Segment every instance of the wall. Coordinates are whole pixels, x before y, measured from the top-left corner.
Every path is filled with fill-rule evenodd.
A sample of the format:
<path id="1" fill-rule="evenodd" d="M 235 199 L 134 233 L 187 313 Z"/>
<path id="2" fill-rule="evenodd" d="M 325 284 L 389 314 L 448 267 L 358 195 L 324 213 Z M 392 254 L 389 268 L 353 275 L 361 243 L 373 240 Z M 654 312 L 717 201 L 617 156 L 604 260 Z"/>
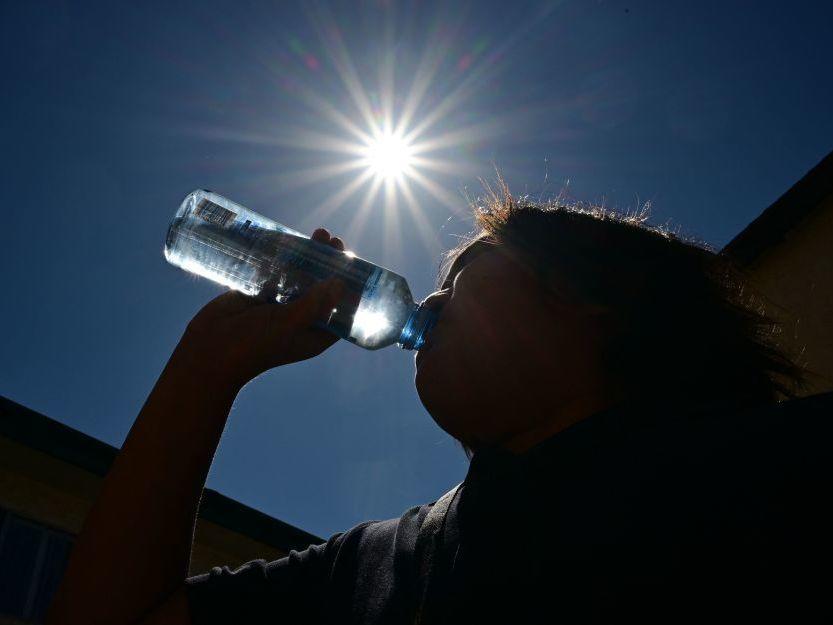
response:
<path id="1" fill-rule="evenodd" d="M 810 217 L 788 232 L 784 240 L 759 256 L 746 269 L 752 283 L 768 300 L 768 312 L 784 324 L 779 340 L 794 360 L 809 370 L 808 385 L 801 394 L 806 395 L 833 390 L 833 196 L 828 196 Z"/>
<path id="2" fill-rule="evenodd" d="M 0 436 L 0 509 L 26 521 L 32 521 L 58 533 L 77 534 L 80 530 L 84 519 L 96 497 L 101 481 L 98 476 L 13 440 Z M 191 574 L 204 572 L 217 565 L 235 566 L 256 558 L 275 559 L 285 555 L 283 551 L 217 524 L 201 519 L 197 524 L 191 567 Z M 22 622 L 0 614 L 0 625 L 8 625 Z M 32 584 L 37 585 L 39 579 L 33 578 Z"/>

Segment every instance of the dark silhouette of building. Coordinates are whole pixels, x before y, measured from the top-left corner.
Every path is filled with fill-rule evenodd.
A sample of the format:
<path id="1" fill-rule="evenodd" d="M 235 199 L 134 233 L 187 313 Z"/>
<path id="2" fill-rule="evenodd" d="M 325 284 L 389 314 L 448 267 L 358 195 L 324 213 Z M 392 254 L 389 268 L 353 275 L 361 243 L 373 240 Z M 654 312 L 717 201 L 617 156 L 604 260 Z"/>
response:
<path id="1" fill-rule="evenodd" d="M 756 290 L 767 299 L 767 312 L 784 324 L 780 342 L 793 359 L 809 371 L 808 384 L 803 394 L 810 395 L 833 390 L 833 152 L 826 157 L 731 241 L 724 249 L 745 272 Z"/>
<path id="2" fill-rule="evenodd" d="M 63 572 L 72 543 L 96 497 L 101 482 L 117 453 L 117 449 L 5 398 L 0 397 L 0 625 L 42 622 L 46 608 Z M 301 549 L 322 539 L 246 506 L 210 489 L 205 489 L 201 505 L 191 564 L 192 573 L 204 572 L 216 565 L 238 564 L 257 558 L 273 559 L 287 554 L 290 549 Z"/>

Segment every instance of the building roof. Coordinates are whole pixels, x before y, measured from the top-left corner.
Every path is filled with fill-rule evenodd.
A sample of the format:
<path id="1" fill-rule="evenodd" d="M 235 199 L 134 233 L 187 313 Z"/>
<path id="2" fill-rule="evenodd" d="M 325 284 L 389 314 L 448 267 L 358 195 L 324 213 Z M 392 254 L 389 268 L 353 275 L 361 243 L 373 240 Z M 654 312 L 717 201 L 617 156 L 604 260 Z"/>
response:
<path id="1" fill-rule="evenodd" d="M 764 252 L 784 240 L 788 233 L 813 213 L 827 197 L 833 195 L 833 151 L 779 198 L 723 248 L 723 252 L 743 266 L 752 262 Z"/>
<path id="2" fill-rule="evenodd" d="M 4 397 L 0 396 L 0 435 L 102 477 L 107 473 L 118 452 L 118 449 Z M 201 518 L 286 552 L 292 549 L 304 549 L 310 545 L 325 542 L 318 537 L 238 502 L 211 489 L 205 488 L 203 494 L 199 514 Z"/>

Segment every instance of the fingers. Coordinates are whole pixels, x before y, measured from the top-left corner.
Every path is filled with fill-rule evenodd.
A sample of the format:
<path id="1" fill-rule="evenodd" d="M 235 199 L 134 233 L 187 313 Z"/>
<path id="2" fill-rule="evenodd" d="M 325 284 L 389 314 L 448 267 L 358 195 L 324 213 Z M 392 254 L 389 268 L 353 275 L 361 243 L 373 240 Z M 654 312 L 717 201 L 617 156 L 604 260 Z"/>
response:
<path id="1" fill-rule="evenodd" d="M 328 243 L 330 239 L 331 235 L 326 229 L 322 228 L 318 228 L 311 234 L 311 239 L 324 243 Z"/>
<path id="2" fill-rule="evenodd" d="M 310 238 L 321 243 L 328 244 L 341 251 L 344 251 L 345 247 L 344 242 L 339 237 L 331 235 L 328 230 L 322 227 L 315 230 L 312 234 Z"/>
<path id="3" fill-rule="evenodd" d="M 233 290 L 229 290 L 216 297 L 203 307 L 204 315 L 220 316 L 234 314 L 244 311 L 258 304 L 258 301 L 240 292 Z"/>
<path id="4" fill-rule="evenodd" d="M 267 305 L 262 312 L 268 315 L 270 324 L 279 331 L 296 330 L 312 326 L 317 321 L 326 321 L 341 297 L 343 284 L 335 278 L 330 279 L 314 284 L 296 300 L 283 305 Z"/>

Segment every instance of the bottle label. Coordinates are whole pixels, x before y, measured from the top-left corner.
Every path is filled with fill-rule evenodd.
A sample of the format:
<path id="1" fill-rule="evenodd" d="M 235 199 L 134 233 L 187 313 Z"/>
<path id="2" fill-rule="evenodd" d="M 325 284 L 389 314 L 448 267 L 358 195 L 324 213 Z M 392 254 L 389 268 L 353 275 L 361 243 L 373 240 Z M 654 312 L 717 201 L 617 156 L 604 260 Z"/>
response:
<path id="1" fill-rule="evenodd" d="M 232 223 L 237 214 L 205 198 L 200 201 L 193 214 L 207 222 L 217 225 L 221 227 L 225 227 Z"/>

